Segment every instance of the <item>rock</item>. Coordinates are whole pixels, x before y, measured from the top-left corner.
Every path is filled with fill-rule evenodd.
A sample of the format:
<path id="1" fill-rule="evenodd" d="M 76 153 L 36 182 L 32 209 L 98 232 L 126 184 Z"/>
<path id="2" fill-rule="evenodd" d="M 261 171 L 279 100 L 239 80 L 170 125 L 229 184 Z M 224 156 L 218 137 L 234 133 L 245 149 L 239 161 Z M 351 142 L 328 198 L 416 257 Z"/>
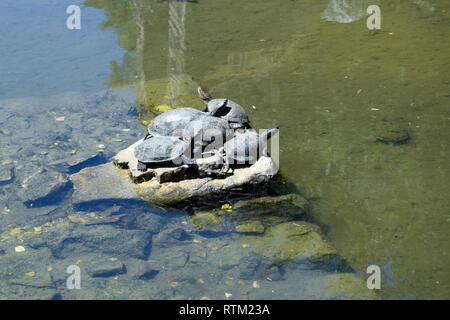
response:
<path id="1" fill-rule="evenodd" d="M 13 253 L 2 256 L 2 262 L 0 265 L 0 299 L 51 299 L 55 297 L 57 293 L 56 286 L 48 272 L 46 263 L 52 259 L 49 248 L 43 248 L 39 250 L 28 250 L 19 254 Z"/>
<path id="2" fill-rule="evenodd" d="M 246 200 L 240 200 L 233 205 L 233 211 L 235 212 L 244 213 L 246 217 L 260 217 L 264 215 L 273 215 L 289 217 L 295 219 L 304 218 L 306 213 L 310 210 L 310 206 L 307 200 L 298 194 L 288 194 L 286 195 L 271 197 L 263 197 Z"/>
<path id="3" fill-rule="evenodd" d="M 227 191 L 234 188 L 241 187 L 245 185 L 258 184 L 269 181 L 277 172 L 277 168 L 271 158 L 265 157 L 261 157 L 255 164 L 247 168 L 239 169 L 234 170 L 234 174 L 226 178 L 222 179 L 202 178 L 185 180 L 178 182 L 169 182 L 161 184 L 155 180 L 133 185 L 136 190 L 140 198 L 144 200 L 166 205 L 176 203 L 186 199 L 203 197 Z"/>
<path id="4" fill-rule="evenodd" d="M 0 165 L 0 185 L 5 185 L 10 183 L 13 182 L 14 178 L 14 167 L 10 165 Z"/>
<path id="5" fill-rule="evenodd" d="M 261 265 L 261 259 L 258 255 L 253 252 L 252 252 L 247 255 L 243 256 L 239 261 L 239 275 L 240 279 L 249 280 L 259 277 L 259 268 Z"/>
<path id="6" fill-rule="evenodd" d="M 260 234 L 264 233 L 265 229 L 264 225 L 259 221 L 255 221 L 250 221 L 236 226 L 236 231 L 239 233 L 253 233 Z"/>
<path id="7" fill-rule="evenodd" d="M 126 273 L 126 268 L 125 266 L 122 262 L 118 261 L 113 261 L 109 260 L 107 261 L 102 261 L 88 267 L 87 270 L 88 274 L 93 277 L 109 277 L 114 276 L 120 274 Z"/>
<path id="8" fill-rule="evenodd" d="M 68 158 L 62 159 L 49 163 L 48 166 L 53 168 L 58 171 L 71 174 L 75 173 L 79 171 L 84 168 L 101 164 L 107 162 L 102 152 L 95 151 L 93 152 L 87 152 L 75 155 Z"/>
<path id="9" fill-rule="evenodd" d="M 252 246 L 256 252 L 262 255 L 270 260 L 269 266 L 282 266 L 286 264 L 294 262 L 311 265 L 316 264 L 320 265 L 333 259 L 340 260 L 335 249 L 330 246 L 321 233 L 318 226 L 302 221 L 294 221 L 292 222 L 287 222 L 276 225 L 267 230 L 264 236 L 242 236 L 241 239 Z"/>
<path id="10" fill-rule="evenodd" d="M 106 254 L 143 259 L 147 258 L 151 248 L 152 239 L 152 235 L 148 232 L 141 230 L 132 230 L 120 229 L 110 225 L 96 225 L 86 226 L 78 225 L 72 230 L 63 230 L 48 235 L 46 240 L 48 245 L 51 249 L 54 256 L 60 258 L 65 258 L 74 255 L 79 255 L 88 254 L 94 252 L 101 252 Z"/>
<path id="11" fill-rule="evenodd" d="M 183 167 L 176 169 L 158 171 L 154 169 L 150 175 L 151 170 L 147 170 L 148 177 L 144 180 L 150 179 L 150 176 L 156 175 L 158 178 L 138 183 L 133 183 L 140 180 L 142 174 L 136 175 L 134 169 L 137 165 L 137 161 L 134 155 L 134 147 L 143 140 L 139 140 L 128 148 L 119 152 L 113 159 L 113 163 L 122 168 L 121 175 L 136 191 L 140 198 L 143 200 L 165 205 L 173 204 L 191 198 L 197 198 L 228 191 L 228 190 L 242 186 L 259 184 L 268 181 L 277 174 L 278 169 L 271 158 L 263 156 L 254 164 L 246 168 L 235 169 L 232 175 L 221 179 L 214 179 L 211 177 L 200 177 L 206 175 L 209 168 L 207 164 L 202 164 L 200 168 L 206 168 L 204 174 L 198 174 L 200 178 L 192 178 L 193 172 Z M 181 181 L 171 182 L 166 181 L 185 179 Z M 112 173 L 102 172 L 108 176 Z M 212 157 L 212 161 L 217 161 L 217 159 Z M 169 175 L 178 175 L 176 178 Z"/>
<path id="12" fill-rule="evenodd" d="M 273 266 L 266 270 L 267 279 L 268 278 L 273 281 L 278 281 L 283 279 L 283 277 L 281 273 L 280 268 L 276 266 Z"/>
<path id="13" fill-rule="evenodd" d="M 395 146 L 406 144 L 410 140 L 410 136 L 408 130 L 398 125 L 391 123 L 383 123 L 378 126 L 376 133 L 376 141 L 381 142 L 387 144 L 391 144 Z"/>
<path id="14" fill-rule="evenodd" d="M 152 263 L 148 261 L 142 261 L 144 262 L 140 262 L 134 275 L 133 278 L 138 279 L 145 280 L 149 280 L 154 278 L 160 271 L 159 269 L 155 269 Z"/>
<path id="15" fill-rule="evenodd" d="M 94 201 L 103 200 L 138 200 L 139 198 L 136 192 L 128 181 L 120 176 L 120 171 L 114 167 L 111 163 L 86 168 L 77 173 L 70 176 L 70 180 L 73 182 L 74 190 L 72 197 L 73 203 L 77 205 Z"/>
<path id="16" fill-rule="evenodd" d="M 31 165 L 21 169 L 17 169 L 16 171 L 21 184 L 17 192 L 18 195 L 27 207 L 34 207 L 54 204 L 62 200 L 69 188 L 67 177 L 61 173 Z"/>
<path id="17" fill-rule="evenodd" d="M 189 234 L 182 228 L 177 228 L 173 230 L 172 230 L 170 234 L 173 238 L 177 240 L 182 241 L 190 240 L 191 238 Z"/>
<path id="18" fill-rule="evenodd" d="M 197 213 L 193 214 L 195 215 L 190 216 L 191 221 L 197 228 L 201 230 L 208 231 L 217 232 L 222 231 L 221 220 L 221 218 L 213 213 L 214 212 L 201 212 Z"/>

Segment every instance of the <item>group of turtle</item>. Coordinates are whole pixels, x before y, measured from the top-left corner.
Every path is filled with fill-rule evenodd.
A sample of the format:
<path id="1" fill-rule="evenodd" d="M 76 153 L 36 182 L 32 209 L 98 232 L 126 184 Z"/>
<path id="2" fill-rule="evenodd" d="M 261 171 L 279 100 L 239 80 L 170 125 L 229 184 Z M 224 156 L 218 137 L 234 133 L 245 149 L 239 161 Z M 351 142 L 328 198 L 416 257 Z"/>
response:
<path id="1" fill-rule="evenodd" d="M 216 154 L 220 154 L 224 161 L 223 169 L 226 173 L 234 162 L 243 163 L 254 163 L 260 155 L 266 153 L 261 148 L 270 137 L 277 131 L 278 127 L 272 127 L 259 135 L 250 126 L 248 117 L 243 107 L 228 99 L 221 98 L 215 99 L 199 86 L 198 91 L 200 96 L 205 102 L 202 111 L 191 108 L 180 108 L 169 110 L 155 117 L 148 127 L 148 133 L 142 142 L 134 148 L 134 154 L 138 161 L 138 171 L 147 171 L 149 167 L 167 164 L 171 162 L 176 165 L 187 164 L 196 164 L 196 159 Z"/>

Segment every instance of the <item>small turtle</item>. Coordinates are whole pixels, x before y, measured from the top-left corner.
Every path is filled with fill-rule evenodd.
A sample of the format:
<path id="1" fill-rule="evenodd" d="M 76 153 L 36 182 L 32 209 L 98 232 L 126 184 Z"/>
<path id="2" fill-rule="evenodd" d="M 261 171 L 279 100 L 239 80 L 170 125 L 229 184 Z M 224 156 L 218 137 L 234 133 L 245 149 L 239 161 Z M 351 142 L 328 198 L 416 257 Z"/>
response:
<path id="1" fill-rule="evenodd" d="M 278 125 L 268 129 L 260 135 L 253 130 L 248 130 L 243 133 L 238 133 L 230 140 L 225 143 L 222 152 L 224 155 L 226 164 L 223 171 L 228 171 L 231 164 L 232 164 L 236 161 L 243 164 L 246 163 L 254 164 L 256 162 L 260 155 L 264 155 L 267 153 L 265 141 L 278 131 Z M 260 147 L 264 147 L 264 149 L 260 151 Z"/>
<path id="2" fill-rule="evenodd" d="M 199 86 L 198 88 L 198 92 L 200 96 L 206 103 L 203 107 L 202 111 L 207 112 L 211 115 L 216 117 L 220 117 L 226 120 L 230 123 L 230 127 L 234 129 L 245 128 L 249 128 L 249 120 L 244 108 L 232 100 L 220 98 L 221 99 L 213 99 L 212 96 Z"/>
<path id="3" fill-rule="evenodd" d="M 189 144 L 179 138 L 170 136 L 153 135 L 147 138 L 141 143 L 135 147 L 134 154 L 138 161 L 137 169 L 140 171 L 146 171 L 149 166 L 155 163 L 162 164 L 166 163 L 167 164 L 172 161 L 177 165 L 180 160 L 184 160 L 189 163 L 193 162 L 182 154 L 189 148 Z"/>

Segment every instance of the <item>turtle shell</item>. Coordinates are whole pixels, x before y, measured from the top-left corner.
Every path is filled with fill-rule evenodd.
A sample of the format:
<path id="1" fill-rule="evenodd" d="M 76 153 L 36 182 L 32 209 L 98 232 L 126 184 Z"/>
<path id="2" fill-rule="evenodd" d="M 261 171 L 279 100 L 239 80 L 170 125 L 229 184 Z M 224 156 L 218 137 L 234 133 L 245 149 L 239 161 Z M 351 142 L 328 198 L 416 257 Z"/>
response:
<path id="1" fill-rule="evenodd" d="M 259 136 L 254 130 L 248 130 L 243 133 L 238 133 L 230 140 L 225 143 L 224 148 L 225 153 L 227 158 L 236 160 L 240 162 L 254 162 L 258 159 L 259 145 Z"/>
<path id="2" fill-rule="evenodd" d="M 244 108 L 235 102 L 231 100 L 223 99 L 214 99 L 209 101 L 206 108 L 209 113 L 217 117 L 220 117 L 230 122 L 247 124 L 249 121 L 248 117 Z M 226 100 L 226 106 L 219 111 L 217 111 L 223 104 Z"/>
<path id="3" fill-rule="evenodd" d="M 152 122 L 148 126 L 148 132 L 153 135 L 174 136 L 182 137 L 182 131 L 188 123 L 199 118 L 208 115 L 201 111 L 191 108 L 179 108 L 167 111 L 161 114 L 154 118 Z"/>
<path id="4" fill-rule="evenodd" d="M 208 143 L 214 141 L 216 136 L 226 136 L 227 132 L 230 128 L 228 121 L 224 119 L 211 116 L 207 115 L 197 120 L 191 122 L 187 125 L 185 129 L 185 133 L 184 138 L 190 140 L 200 135 L 203 143 Z"/>
<path id="5" fill-rule="evenodd" d="M 153 163 L 170 161 L 175 159 L 182 155 L 188 146 L 188 144 L 176 137 L 166 136 L 154 135 L 141 143 L 135 147 L 134 154 L 138 161 L 145 163 Z"/>

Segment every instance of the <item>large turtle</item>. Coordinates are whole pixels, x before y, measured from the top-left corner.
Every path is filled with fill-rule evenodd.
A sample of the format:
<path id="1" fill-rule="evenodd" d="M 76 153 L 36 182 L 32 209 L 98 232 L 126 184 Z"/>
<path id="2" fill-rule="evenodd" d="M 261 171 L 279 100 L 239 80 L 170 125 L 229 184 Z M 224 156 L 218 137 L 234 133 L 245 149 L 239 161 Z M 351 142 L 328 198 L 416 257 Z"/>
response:
<path id="1" fill-rule="evenodd" d="M 253 130 L 247 130 L 242 133 L 238 133 L 230 140 L 225 143 L 221 152 L 223 153 L 225 160 L 225 164 L 224 171 L 228 171 L 229 167 L 237 161 L 237 164 L 243 164 L 247 163 L 254 164 L 258 159 L 260 155 L 265 155 L 267 151 L 266 148 L 266 141 L 274 134 L 278 131 L 278 125 L 268 129 L 259 135 Z M 263 150 L 259 149 L 264 146 Z"/>
<path id="2" fill-rule="evenodd" d="M 175 136 L 182 137 L 182 131 L 188 123 L 196 119 L 206 116 L 204 112 L 191 108 L 178 108 L 176 109 L 169 110 L 155 117 L 152 121 L 148 126 L 148 134 L 146 139 L 150 136 L 156 135 L 169 136 Z"/>
<path id="3" fill-rule="evenodd" d="M 186 125 L 183 137 L 186 143 L 193 142 L 194 156 L 203 153 L 203 151 L 212 151 L 216 146 L 218 150 L 223 144 L 227 137 L 233 134 L 233 133 L 227 120 L 211 116 L 204 116 Z M 210 150 L 204 150 L 204 147 L 206 147 Z"/>
<path id="4" fill-rule="evenodd" d="M 175 164 L 181 164 L 181 159 L 192 164 L 192 160 L 188 159 L 183 155 L 189 146 L 189 144 L 179 138 L 171 136 L 152 135 L 148 137 L 141 143 L 135 147 L 134 154 L 138 162 L 137 169 L 140 171 L 146 171 L 149 166 L 156 163 L 159 165 L 163 164 L 167 164 L 172 161 Z"/>
<path id="5" fill-rule="evenodd" d="M 192 121 L 209 115 L 213 116 L 217 113 L 222 111 L 222 108 L 225 108 L 227 101 L 226 99 L 222 99 L 222 101 L 218 101 L 214 112 L 207 113 L 191 108 L 180 108 L 169 110 L 155 117 L 152 121 L 148 126 L 148 134 L 146 138 L 153 135 L 175 136 L 180 137 L 183 135 L 183 129 Z"/>
<path id="6" fill-rule="evenodd" d="M 246 128 L 250 128 L 249 124 L 249 120 L 244 108 L 232 100 L 220 98 L 221 99 L 213 99 L 211 95 L 202 88 L 198 86 L 198 92 L 200 96 L 206 103 L 203 107 L 202 111 L 207 113 L 216 117 L 220 117 L 228 121 L 232 129 Z"/>

